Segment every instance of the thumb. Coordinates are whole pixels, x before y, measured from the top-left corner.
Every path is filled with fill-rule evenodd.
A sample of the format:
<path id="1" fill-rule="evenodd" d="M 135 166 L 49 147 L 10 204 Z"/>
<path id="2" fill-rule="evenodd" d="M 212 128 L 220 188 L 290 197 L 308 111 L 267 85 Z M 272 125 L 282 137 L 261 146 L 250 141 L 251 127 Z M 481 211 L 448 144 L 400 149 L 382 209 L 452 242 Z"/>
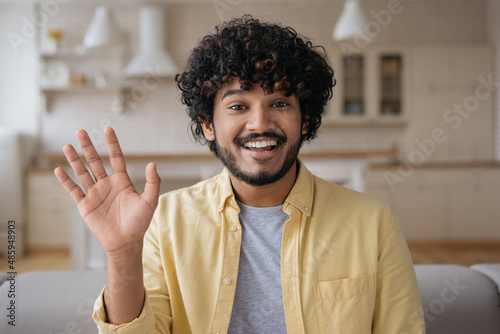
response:
<path id="1" fill-rule="evenodd" d="M 145 170 L 146 178 L 146 182 L 143 194 L 140 196 L 145 200 L 151 204 L 155 206 L 157 205 L 159 194 L 161 181 L 156 169 L 156 165 L 154 162 L 150 162 L 146 167 L 146 172 Z"/>

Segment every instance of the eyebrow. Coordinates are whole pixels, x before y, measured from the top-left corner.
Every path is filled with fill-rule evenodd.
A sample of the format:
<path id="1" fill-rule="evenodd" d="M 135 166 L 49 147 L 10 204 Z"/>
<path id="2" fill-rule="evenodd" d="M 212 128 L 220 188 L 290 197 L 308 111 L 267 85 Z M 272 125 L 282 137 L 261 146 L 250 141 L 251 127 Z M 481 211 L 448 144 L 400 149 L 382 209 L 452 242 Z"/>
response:
<path id="1" fill-rule="evenodd" d="M 239 89 L 235 89 L 229 90 L 225 92 L 224 93 L 221 99 L 222 100 L 227 97 L 232 95 L 245 94 L 249 92 L 244 90 L 240 88 Z"/>

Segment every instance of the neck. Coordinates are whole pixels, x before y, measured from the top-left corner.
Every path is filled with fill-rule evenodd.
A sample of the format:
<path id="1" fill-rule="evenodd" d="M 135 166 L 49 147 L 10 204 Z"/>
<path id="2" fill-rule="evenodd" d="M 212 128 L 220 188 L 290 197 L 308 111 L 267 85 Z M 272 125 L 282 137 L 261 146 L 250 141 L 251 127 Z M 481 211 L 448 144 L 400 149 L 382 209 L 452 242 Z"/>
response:
<path id="1" fill-rule="evenodd" d="M 241 202 L 249 206 L 258 207 L 268 207 L 277 206 L 283 204 L 295 182 L 297 171 L 297 166 L 298 162 L 296 162 L 285 175 L 279 180 L 273 183 L 262 186 L 252 186 L 236 178 L 230 172 L 230 177 L 234 193 L 237 199 Z"/>

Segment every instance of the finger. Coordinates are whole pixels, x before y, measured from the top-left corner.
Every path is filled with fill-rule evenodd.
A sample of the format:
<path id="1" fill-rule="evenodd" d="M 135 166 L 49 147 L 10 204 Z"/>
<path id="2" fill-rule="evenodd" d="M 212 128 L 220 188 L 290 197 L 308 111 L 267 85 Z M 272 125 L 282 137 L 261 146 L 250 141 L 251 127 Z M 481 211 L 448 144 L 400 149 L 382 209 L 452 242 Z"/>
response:
<path id="1" fill-rule="evenodd" d="M 159 193 L 161 180 L 156 170 L 156 164 L 151 162 L 146 167 L 146 183 L 143 194 L 140 196 L 153 206 L 156 207 L 158 200 Z"/>
<path id="2" fill-rule="evenodd" d="M 94 181 L 91 175 L 90 175 L 73 146 L 68 144 L 64 146 L 63 151 L 66 157 L 77 177 L 80 182 L 84 188 L 88 190 L 94 185 Z"/>
<path id="3" fill-rule="evenodd" d="M 81 189 L 68 175 L 64 170 L 63 168 L 59 167 L 57 167 L 54 171 L 55 174 L 58 180 L 63 186 L 68 193 L 70 195 L 77 205 L 85 196 L 84 192 Z"/>
<path id="4" fill-rule="evenodd" d="M 109 127 L 104 129 L 105 138 L 108 146 L 110 162 L 112 169 L 114 173 L 126 173 L 126 166 L 123 154 L 116 135 L 112 128 Z"/>
<path id="5" fill-rule="evenodd" d="M 77 133 L 77 138 L 80 145 L 83 151 L 88 165 L 92 173 L 96 180 L 102 179 L 107 176 L 106 172 L 101 159 L 94 146 L 86 131 L 84 130 L 79 130 Z"/>

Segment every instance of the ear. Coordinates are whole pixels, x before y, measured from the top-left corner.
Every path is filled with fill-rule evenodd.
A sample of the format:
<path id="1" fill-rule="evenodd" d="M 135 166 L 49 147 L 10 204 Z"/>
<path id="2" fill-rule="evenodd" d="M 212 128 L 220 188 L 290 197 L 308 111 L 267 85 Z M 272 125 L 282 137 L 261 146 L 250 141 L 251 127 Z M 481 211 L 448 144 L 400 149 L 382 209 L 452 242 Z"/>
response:
<path id="1" fill-rule="evenodd" d="M 209 141 L 214 141 L 215 137 L 214 135 L 213 124 L 208 122 L 203 122 L 205 123 L 201 123 L 202 128 L 205 138 Z"/>
<path id="2" fill-rule="evenodd" d="M 305 135 L 307 133 L 308 129 L 308 127 L 309 123 L 307 121 L 303 123 L 302 126 L 302 135 Z"/>

